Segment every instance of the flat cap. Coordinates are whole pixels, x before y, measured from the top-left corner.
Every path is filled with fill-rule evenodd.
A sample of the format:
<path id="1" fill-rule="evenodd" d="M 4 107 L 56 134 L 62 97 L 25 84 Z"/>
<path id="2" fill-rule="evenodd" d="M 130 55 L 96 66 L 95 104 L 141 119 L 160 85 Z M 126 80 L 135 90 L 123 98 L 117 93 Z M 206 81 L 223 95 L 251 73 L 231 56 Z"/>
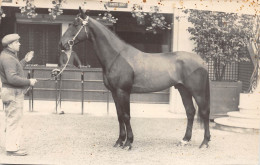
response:
<path id="1" fill-rule="evenodd" d="M 17 34 L 16 33 L 12 34 L 9 34 L 3 37 L 2 41 L 2 45 L 5 46 L 6 46 L 14 41 L 21 39 L 19 38 L 21 37 Z"/>

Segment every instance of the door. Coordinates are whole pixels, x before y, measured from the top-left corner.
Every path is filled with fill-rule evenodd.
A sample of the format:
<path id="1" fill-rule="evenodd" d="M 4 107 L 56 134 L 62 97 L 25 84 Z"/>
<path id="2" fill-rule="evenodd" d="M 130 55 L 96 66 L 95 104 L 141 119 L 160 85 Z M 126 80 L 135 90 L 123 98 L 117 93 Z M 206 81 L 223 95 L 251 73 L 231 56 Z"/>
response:
<path id="1" fill-rule="evenodd" d="M 20 40 L 21 46 L 20 51 L 18 55 L 19 59 L 23 59 L 27 52 L 32 50 L 36 53 L 34 53 L 34 57 L 30 63 L 33 64 L 44 65 L 48 63 L 58 64 L 59 50 L 58 44 L 60 39 L 60 25 L 38 24 L 28 24 L 18 23 L 17 26 L 17 33 L 21 36 Z"/>

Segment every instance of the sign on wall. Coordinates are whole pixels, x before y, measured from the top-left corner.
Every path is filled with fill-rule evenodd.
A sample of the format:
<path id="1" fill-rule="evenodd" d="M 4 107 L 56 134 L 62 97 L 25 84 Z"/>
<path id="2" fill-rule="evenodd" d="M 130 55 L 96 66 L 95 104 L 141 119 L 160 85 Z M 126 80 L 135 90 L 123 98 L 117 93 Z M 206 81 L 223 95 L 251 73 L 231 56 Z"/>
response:
<path id="1" fill-rule="evenodd" d="M 3 3 L 12 3 L 12 0 L 2 0 Z"/>
<path id="2" fill-rule="evenodd" d="M 128 7 L 128 3 L 114 2 L 109 2 L 108 1 L 107 6 L 113 8 L 111 7 L 116 8 L 127 8 Z"/>

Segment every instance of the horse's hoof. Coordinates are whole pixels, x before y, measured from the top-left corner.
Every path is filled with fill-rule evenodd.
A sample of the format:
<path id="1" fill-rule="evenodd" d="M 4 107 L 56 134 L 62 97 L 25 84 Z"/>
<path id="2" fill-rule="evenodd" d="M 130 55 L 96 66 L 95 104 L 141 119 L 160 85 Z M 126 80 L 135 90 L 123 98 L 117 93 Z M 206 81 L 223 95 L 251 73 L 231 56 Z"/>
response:
<path id="1" fill-rule="evenodd" d="M 129 151 L 133 148 L 132 147 L 130 142 L 126 142 L 124 145 L 123 147 L 122 145 L 122 149 L 124 149 Z"/>
<path id="2" fill-rule="evenodd" d="M 132 146 L 130 145 L 126 145 L 128 146 L 124 145 L 122 148 L 122 149 L 130 151 L 132 148 Z"/>
<path id="3" fill-rule="evenodd" d="M 123 142 L 116 142 L 114 146 L 112 147 L 119 147 L 123 146 Z"/>
<path id="4" fill-rule="evenodd" d="M 189 141 L 187 141 L 181 140 L 178 144 L 177 142 L 177 146 L 186 146 L 190 145 Z"/>
<path id="5" fill-rule="evenodd" d="M 206 148 L 209 148 L 208 142 L 204 142 L 204 140 L 201 145 L 198 147 L 201 148 L 205 145 Z"/>

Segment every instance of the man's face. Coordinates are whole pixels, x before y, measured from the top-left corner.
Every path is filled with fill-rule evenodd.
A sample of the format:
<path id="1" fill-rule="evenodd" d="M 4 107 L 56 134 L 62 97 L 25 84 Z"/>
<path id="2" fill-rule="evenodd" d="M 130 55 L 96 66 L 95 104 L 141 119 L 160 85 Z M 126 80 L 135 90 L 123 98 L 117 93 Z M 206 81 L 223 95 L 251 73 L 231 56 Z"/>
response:
<path id="1" fill-rule="evenodd" d="M 13 42 L 8 45 L 8 47 L 9 47 L 16 52 L 18 52 L 20 49 L 20 45 L 21 45 L 19 41 L 20 40 L 17 40 Z"/>

